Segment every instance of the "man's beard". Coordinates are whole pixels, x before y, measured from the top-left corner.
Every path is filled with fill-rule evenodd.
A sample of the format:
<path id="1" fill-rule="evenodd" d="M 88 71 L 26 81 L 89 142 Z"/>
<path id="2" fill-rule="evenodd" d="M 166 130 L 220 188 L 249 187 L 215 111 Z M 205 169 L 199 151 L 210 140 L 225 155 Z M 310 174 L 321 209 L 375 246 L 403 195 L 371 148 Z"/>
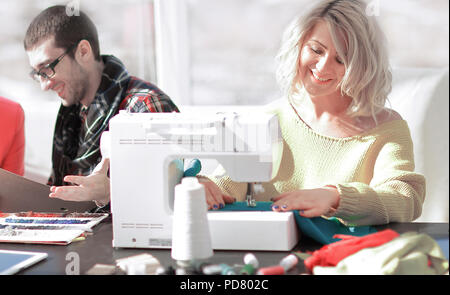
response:
<path id="1" fill-rule="evenodd" d="M 86 79 L 78 79 L 80 80 L 73 81 L 72 85 L 73 93 L 66 93 L 71 96 L 70 99 L 66 98 L 67 99 L 63 99 L 63 105 L 67 107 L 73 105 L 79 104 L 84 99 L 85 99 L 89 83 L 90 82 Z M 79 76 L 85 77 L 85 75 L 81 75 Z"/>

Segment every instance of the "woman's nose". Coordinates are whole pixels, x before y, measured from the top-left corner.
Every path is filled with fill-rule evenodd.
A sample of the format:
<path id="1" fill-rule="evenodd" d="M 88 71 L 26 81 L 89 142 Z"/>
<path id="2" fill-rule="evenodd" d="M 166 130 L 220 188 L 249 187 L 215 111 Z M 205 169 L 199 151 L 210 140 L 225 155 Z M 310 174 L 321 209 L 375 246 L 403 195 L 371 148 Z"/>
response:
<path id="1" fill-rule="evenodd" d="M 329 68 L 331 60 L 331 59 L 328 54 L 321 57 L 320 58 L 316 64 L 316 68 L 319 72 L 324 73 L 326 73 Z"/>

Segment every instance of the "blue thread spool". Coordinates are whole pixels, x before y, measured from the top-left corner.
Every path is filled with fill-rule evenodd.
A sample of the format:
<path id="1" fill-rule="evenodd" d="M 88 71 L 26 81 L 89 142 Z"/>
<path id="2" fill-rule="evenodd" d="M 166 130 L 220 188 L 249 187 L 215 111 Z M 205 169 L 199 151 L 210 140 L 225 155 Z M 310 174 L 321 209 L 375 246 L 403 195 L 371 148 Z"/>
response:
<path id="1" fill-rule="evenodd" d="M 201 162 L 197 159 L 193 159 L 188 165 L 185 171 L 184 172 L 184 177 L 195 177 L 201 170 Z"/>
<path id="2" fill-rule="evenodd" d="M 236 275 L 236 273 L 232 267 L 226 264 L 220 264 L 220 266 L 222 269 L 221 274 L 224 275 Z"/>

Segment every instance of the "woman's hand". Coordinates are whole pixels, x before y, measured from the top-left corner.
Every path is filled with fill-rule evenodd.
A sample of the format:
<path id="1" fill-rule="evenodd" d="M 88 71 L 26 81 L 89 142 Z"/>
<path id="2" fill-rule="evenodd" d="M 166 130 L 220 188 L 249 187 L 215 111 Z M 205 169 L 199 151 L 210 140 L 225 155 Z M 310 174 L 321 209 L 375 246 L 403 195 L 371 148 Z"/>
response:
<path id="1" fill-rule="evenodd" d="M 64 181 L 76 184 L 71 186 L 58 186 L 60 187 L 52 186 L 50 189 L 51 193 L 49 195 L 50 198 L 57 198 L 70 201 L 95 201 L 99 206 L 103 206 L 109 203 L 110 199 L 110 181 L 107 175 L 109 167 L 109 159 L 103 159 L 97 166 L 91 175 L 87 176 L 81 176 L 69 175 L 64 177 Z"/>
<path id="2" fill-rule="evenodd" d="M 198 181 L 202 184 L 204 185 L 205 189 L 206 201 L 208 206 L 208 210 L 212 209 L 216 210 L 224 207 L 225 203 L 232 203 L 236 200 L 230 196 L 226 195 L 223 194 L 221 190 L 215 183 L 208 179 L 203 177 L 198 177 Z"/>
<path id="3" fill-rule="evenodd" d="M 308 218 L 325 215 L 335 212 L 338 207 L 340 198 L 337 189 L 334 187 L 330 187 L 326 186 L 326 187 L 314 189 L 307 189 L 284 193 L 273 199 L 274 203 L 272 206 L 273 211 L 283 212 L 284 211 L 299 210 L 300 215 Z"/>

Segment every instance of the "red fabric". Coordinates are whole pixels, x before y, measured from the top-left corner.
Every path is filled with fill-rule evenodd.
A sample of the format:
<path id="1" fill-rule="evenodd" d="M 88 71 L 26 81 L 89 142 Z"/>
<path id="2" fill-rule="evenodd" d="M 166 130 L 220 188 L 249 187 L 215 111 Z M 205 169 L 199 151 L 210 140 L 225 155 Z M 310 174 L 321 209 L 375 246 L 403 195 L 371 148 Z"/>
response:
<path id="1" fill-rule="evenodd" d="M 0 96 L 0 168 L 4 169 L 23 176 L 24 174 L 24 161 L 25 145 L 24 122 L 24 114 L 23 110 L 19 104 Z"/>
<path id="2" fill-rule="evenodd" d="M 316 266 L 335 266 L 343 259 L 365 248 L 376 247 L 390 241 L 400 235 L 396 231 L 388 229 L 361 237 L 345 235 L 335 235 L 334 238 L 340 238 L 341 240 L 324 246 L 320 249 L 312 253 L 312 256 L 308 257 L 304 262 L 305 266 L 311 271 Z"/>

